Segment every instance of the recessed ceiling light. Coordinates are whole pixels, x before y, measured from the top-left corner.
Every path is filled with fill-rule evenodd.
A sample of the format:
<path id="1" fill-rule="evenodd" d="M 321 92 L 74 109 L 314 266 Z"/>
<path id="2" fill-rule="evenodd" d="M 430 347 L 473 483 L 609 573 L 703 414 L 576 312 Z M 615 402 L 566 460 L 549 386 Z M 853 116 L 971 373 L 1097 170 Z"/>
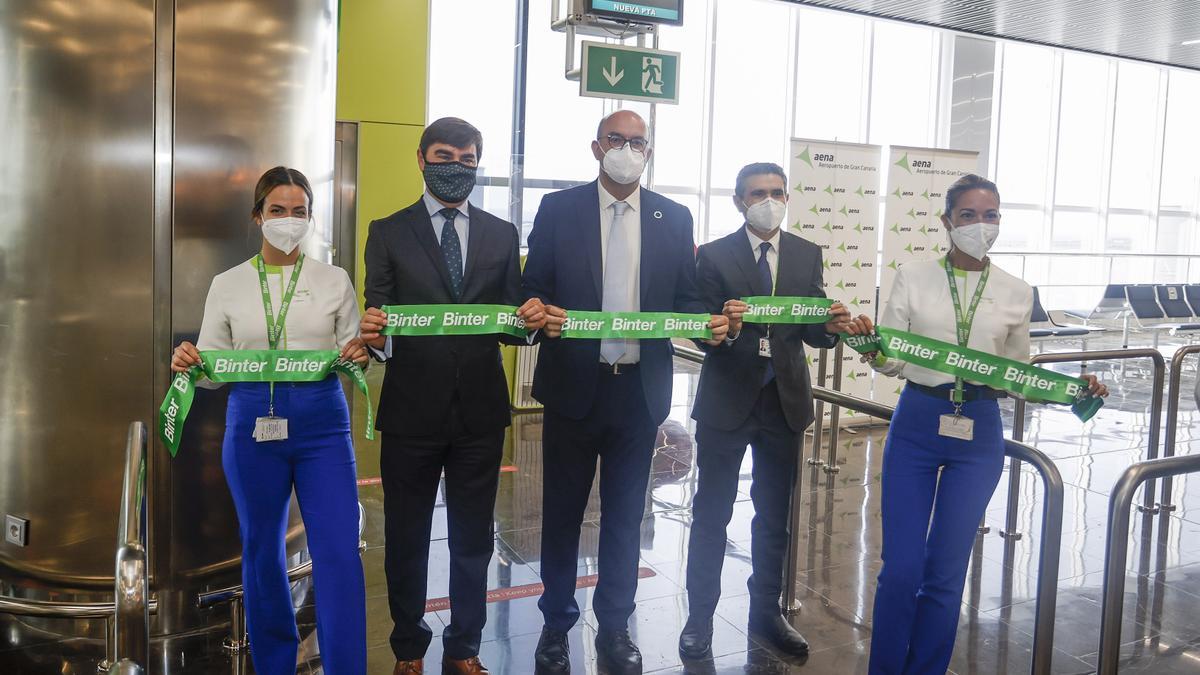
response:
<path id="1" fill-rule="evenodd" d="M 1200 39 L 1192 39 L 1194 40 L 1189 40 L 1182 42 L 1182 45 L 1187 46 L 1193 45 L 1200 44 Z"/>

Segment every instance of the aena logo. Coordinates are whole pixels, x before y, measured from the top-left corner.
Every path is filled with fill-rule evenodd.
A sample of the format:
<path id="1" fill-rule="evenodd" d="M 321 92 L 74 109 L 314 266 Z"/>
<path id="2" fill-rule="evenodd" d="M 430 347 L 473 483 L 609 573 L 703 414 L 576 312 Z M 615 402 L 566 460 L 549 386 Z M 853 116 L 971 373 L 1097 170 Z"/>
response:
<path id="1" fill-rule="evenodd" d="M 815 153 L 812 157 L 813 160 L 818 162 L 825 161 L 830 162 L 834 161 L 834 155 L 832 154 Z"/>

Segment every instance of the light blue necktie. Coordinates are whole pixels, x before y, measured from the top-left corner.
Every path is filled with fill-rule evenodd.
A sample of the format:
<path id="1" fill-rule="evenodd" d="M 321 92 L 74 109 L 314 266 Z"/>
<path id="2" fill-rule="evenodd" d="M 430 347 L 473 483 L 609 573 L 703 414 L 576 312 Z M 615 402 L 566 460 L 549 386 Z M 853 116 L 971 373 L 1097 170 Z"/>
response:
<path id="1" fill-rule="evenodd" d="M 613 215 L 609 233 L 604 267 L 603 284 L 602 311 L 609 312 L 626 312 L 637 311 L 637 307 L 631 306 L 631 287 L 635 282 L 632 265 L 632 249 L 629 228 L 625 227 L 623 220 L 628 204 L 622 200 L 612 203 Z M 632 340 L 614 339 L 601 340 L 601 354 L 604 362 L 615 365 L 629 351 Z"/>

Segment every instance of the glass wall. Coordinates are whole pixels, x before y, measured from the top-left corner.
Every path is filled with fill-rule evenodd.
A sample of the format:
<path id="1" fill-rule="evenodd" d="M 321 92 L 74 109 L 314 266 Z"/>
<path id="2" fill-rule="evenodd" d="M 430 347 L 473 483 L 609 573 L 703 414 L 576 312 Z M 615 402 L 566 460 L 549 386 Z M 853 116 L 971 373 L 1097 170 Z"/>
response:
<path id="1" fill-rule="evenodd" d="M 1107 283 L 1200 281 L 1199 238 L 1195 232 L 1200 201 L 1200 144 L 1200 73 L 1018 43 L 996 41 L 997 81 L 988 172 L 997 178 L 1004 201 L 1004 219 L 996 259 L 1042 289 L 1048 308 L 1088 309 Z M 786 162 L 787 140 L 793 137 L 935 147 L 947 139 L 954 33 L 769 0 L 690 0 L 685 27 L 661 27 L 659 47 L 682 52 L 679 105 L 657 105 L 653 188 L 688 206 L 695 217 L 697 243 L 712 241 L 741 225 L 731 198 L 736 170 L 750 161 Z M 515 1 L 439 0 L 431 5 L 429 119 L 456 114 L 478 125 L 485 137 L 480 205 L 504 217 L 509 213 L 516 7 Z M 599 170 L 589 148 L 599 117 L 621 107 L 649 114 L 647 104 L 581 98 L 578 83 L 564 78 L 565 34 L 550 30 L 550 1 L 532 0 L 529 19 L 526 126 L 521 228 L 527 234 L 541 197 L 554 188 L 593 180 Z"/>

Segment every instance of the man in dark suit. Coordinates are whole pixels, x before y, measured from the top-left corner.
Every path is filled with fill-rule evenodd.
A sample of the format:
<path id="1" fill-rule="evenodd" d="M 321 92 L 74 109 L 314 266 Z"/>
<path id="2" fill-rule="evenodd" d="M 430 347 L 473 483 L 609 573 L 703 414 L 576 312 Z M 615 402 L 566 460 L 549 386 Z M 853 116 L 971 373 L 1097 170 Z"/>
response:
<path id="1" fill-rule="evenodd" d="M 385 569 L 394 628 L 390 640 L 397 662 L 394 674 L 422 673 L 423 657 L 433 634 L 425 622 L 426 582 L 432 517 L 438 485 L 444 470 L 450 557 L 449 585 L 452 619 L 444 634 L 444 673 L 487 673 L 477 656 L 486 615 L 487 570 L 493 551 L 493 518 L 504 433 L 510 422 L 509 394 L 496 335 L 386 338 L 380 334 L 386 323 L 382 305 L 433 304 L 521 304 L 519 234 L 515 226 L 467 203 L 482 150 L 482 136 L 473 126 L 457 118 L 442 118 L 429 125 L 421 137 L 417 160 L 428 190 L 410 207 L 371 223 L 365 250 L 367 311 L 361 326 L 363 339 L 388 361 L 376 423 L 382 433 L 381 468 L 385 516 Z M 518 311 L 531 331 L 545 323 L 541 301 L 529 300 Z M 506 336 L 505 342 L 526 344 Z"/>
<path id="2" fill-rule="evenodd" d="M 627 621 L 633 611 L 645 497 L 657 428 L 667 415 L 671 397 L 672 349 L 669 340 L 558 340 L 562 310 L 642 311 L 708 313 L 695 287 L 695 263 L 691 214 L 685 207 L 638 185 L 641 173 L 651 154 L 645 122 L 634 112 L 620 110 L 602 120 L 591 149 L 601 168 L 598 181 L 544 196 L 535 218 L 524 273 L 525 292 L 546 302 L 547 323 L 534 376 L 533 395 L 545 406 L 543 436 L 543 519 L 541 565 L 544 592 L 539 604 L 546 623 L 535 655 L 538 673 L 566 673 L 570 668 L 567 633 L 580 617 L 575 596 L 580 528 L 599 457 L 601 509 L 599 579 L 593 604 L 599 626 L 596 642 L 599 663 L 611 673 L 641 673 L 641 655 L 629 636 Z M 718 312 L 710 320 L 715 344 L 722 342 L 728 320 Z"/>
<path id="3" fill-rule="evenodd" d="M 813 421 L 813 399 L 803 343 L 819 349 L 833 347 L 851 316 L 841 303 L 833 304 L 833 317 L 824 324 L 796 325 L 741 324 L 747 305 L 738 298 L 760 295 L 824 297 L 820 247 L 779 228 L 785 218 L 788 193 L 784 171 L 776 164 L 758 163 L 745 166 L 737 176 L 734 201 L 745 218 L 744 228 L 699 248 L 697 282 L 706 306 L 730 317 L 730 331 L 723 345 L 707 350 L 692 415 L 696 422 L 698 489 L 694 499 L 687 571 L 689 618 L 680 638 L 680 654 L 689 660 L 711 657 L 712 619 L 720 594 L 722 565 L 726 547 L 726 527 L 732 515 L 746 445 L 753 450 L 752 497 L 755 513 L 752 523 L 752 575 L 748 582 L 750 594 L 749 634 L 765 640 L 784 653 L 798 657 L 807 654 L 808 644 L 781 613 L 783 564 L 788 544 L 789 503 L 800 451 L 799 436 Z"/>

